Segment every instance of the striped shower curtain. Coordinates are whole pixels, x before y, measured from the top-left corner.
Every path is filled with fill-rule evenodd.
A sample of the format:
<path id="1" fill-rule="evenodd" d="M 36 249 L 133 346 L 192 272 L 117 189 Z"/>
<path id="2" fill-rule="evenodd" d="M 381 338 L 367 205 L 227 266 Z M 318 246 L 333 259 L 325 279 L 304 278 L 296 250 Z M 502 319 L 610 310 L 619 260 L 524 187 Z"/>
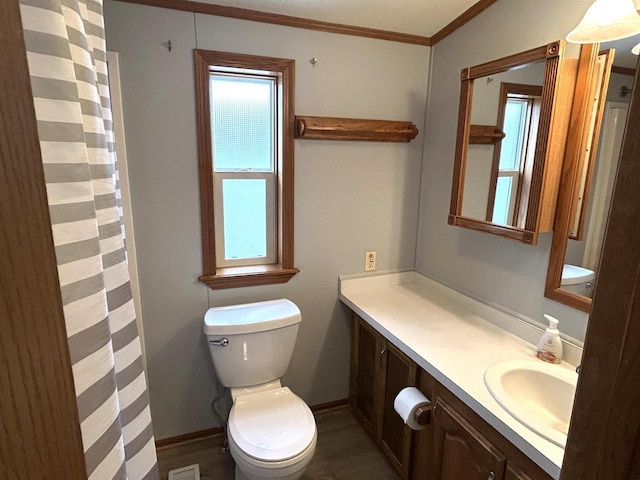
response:
<path id="1" fill-rule="evenodd" d="M 147 391 L 128 273 L 120 206 L 108 84 L 102 6 L 102 0 L 21 0 L 21 11 L 49 204 L 66 324 L 88 479 L 158 479 L 158 473 Z"/>

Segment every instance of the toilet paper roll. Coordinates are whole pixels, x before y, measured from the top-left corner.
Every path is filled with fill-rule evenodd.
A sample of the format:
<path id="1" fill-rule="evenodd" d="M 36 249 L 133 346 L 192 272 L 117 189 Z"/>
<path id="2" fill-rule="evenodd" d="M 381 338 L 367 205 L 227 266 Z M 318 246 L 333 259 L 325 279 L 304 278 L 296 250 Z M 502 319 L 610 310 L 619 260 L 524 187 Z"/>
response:
<path id="1" fill-rule="evenodd" d="M 425 396 L 415 387 L 406 387 L 399 392 L 394 401 L 394 409 L 403 420 L 405 424 L 414 430 L 420 430 L 426 427 L 427 422 L 423 425 L 419 423 L 419 418 L 426 410 L 432 410 L 433 405 L 429 399 Z"/>

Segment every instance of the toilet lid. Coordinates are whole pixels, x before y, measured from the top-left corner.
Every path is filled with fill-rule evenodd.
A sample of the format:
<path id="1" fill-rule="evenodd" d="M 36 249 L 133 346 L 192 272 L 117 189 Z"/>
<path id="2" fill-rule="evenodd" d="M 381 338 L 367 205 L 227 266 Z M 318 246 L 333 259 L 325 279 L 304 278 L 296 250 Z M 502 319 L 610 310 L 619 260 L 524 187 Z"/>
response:
<path id="1" fill-rule="evenodd" d="M 564 264 L 563 266 L 561 278 L 561 286 L 570 285 L 574 285 L 589 281 L 592 281 L 595 277 L 594 271 L 578 266 L 568 264 Z"/>
<path id="2" fill-rule="evenodd" d="M 239 396 L 231 409 L 228 423 L 229 432 L 237 446 L 246 454 L 259 460 L 274 461 L 286 460 L 299 454 L 309 446 L 314 438 L 316 429 L 314 417 L 308 406 L 287 387 Z"/>

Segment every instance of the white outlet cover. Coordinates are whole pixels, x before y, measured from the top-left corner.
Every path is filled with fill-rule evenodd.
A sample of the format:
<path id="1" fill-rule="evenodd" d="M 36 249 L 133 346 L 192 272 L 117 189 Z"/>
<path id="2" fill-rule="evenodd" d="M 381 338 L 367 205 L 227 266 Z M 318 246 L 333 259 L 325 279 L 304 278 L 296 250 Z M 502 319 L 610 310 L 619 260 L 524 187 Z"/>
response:
<path id="1" fill-rule="evenodd" d="M 372 271 L 376 270 L 376 257 L 377 255 L 375 251 L 367 251 L 369 252 L 365 252 L 365 271 Z"/>
<path id="2" fill-rule="evenodd" d="M 168 480 L 200 480 L 200 473 L 199 464 L 194 464 L 169 471 L 168 476 Z"/>

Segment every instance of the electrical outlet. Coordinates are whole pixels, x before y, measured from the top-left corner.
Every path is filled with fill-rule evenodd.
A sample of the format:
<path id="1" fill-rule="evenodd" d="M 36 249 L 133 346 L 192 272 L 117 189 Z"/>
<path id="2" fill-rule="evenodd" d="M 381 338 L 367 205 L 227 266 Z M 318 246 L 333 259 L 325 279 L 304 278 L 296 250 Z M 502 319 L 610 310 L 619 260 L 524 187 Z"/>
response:
<path id="1" fill-rule="evenodd" d="M 375 250 L 370 252 L 366 252 L 365 255 L 365 271 L 374 271 L 376 268 L 376 254 Z"/>

